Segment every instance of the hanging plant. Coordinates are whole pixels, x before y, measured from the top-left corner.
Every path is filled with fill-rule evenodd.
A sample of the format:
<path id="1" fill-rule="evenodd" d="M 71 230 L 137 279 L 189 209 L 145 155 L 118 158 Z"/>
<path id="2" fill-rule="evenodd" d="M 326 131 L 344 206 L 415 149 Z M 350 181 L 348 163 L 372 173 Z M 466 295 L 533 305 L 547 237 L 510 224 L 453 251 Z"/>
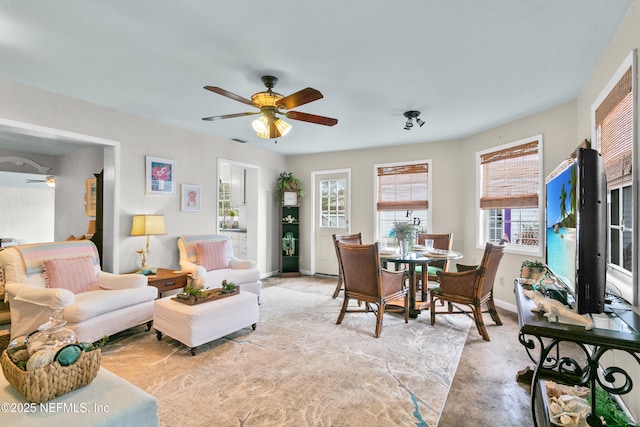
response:
<path id="1" fill-rule="evenodd" d="M 277 180 L 276 191 L 276 199 L 278 202 L 282 202 L 282 196 L 284 192 L 297 192 L 301 198 L 304 196 L 304 191 L 302 187 L 302 183 L 299 179 L 294 176 L 292 172 L 285 172 L 281 172 Z"/>

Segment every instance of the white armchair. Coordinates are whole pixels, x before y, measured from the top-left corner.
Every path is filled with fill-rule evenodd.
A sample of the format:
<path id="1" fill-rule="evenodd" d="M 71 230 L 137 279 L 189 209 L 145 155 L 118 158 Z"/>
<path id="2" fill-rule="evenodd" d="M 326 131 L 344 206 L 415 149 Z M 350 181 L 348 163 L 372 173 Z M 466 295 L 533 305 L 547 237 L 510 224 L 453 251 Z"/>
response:
<path id="1" fill-rule="evenodd" d="M 229 237 L 224 235 L 191 235 L 179 237 L 178 242 L 181 269 L 189 274 L 195 281 L 196 285 L 201 286 L 206 289 L 220 287 L 223 280 L 234 283 L 239 286 L 241 290 L 250 292 L 260 296 L 262 284 L 256 262 L 251 260 L 244 260 L 234 257 L 233 247 Z M 203 253 L 198 254 L 198 244 L 203 251 L 209 242 L 218 245 L 218 249 L 210 248 L 214 253 L 205 254 L 208 259 L 204 259 Z"/>
<path id="2" fill-rule="evenodd" d="M 63 319 L 67 321 L 67 327 L 75 331 L 78 341 L 91 342 L 144 323 L 150 328 L 153 315 L 153 303 L 157 295 L 157 288 L 147 286 L 147 276 L 136 274 L 114 274 L 101 271 L 97 249 L 90 240 L 71 241 L 13 246 L 0 251 L 0 266 L 5 270 L 5 296 L 8 300 L 11 314 L 11 338 L 27 335 L 47 321 L 52 309 L 63 309 Z"/>

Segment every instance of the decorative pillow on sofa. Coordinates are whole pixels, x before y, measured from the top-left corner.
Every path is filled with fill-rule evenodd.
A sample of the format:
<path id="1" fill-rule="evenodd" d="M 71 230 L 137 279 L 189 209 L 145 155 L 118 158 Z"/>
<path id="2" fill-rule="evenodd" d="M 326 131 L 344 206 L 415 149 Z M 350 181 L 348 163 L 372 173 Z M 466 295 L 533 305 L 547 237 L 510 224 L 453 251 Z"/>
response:
<path id="1" fill-rule="evenodd" d="M 92 257 L 87 256 L 85 257 L 43 260 L 43 264 L 45 277 L 48 288 L 64 288 L 74 293 L 78 293 L 100 289 L 97 280 Z"/>
<path id="2" fill-rule="evenodd" d="M 229 267 L 229 261 L 225 249 L 226 241 L 214 241 L 216 242 L 198 243 L 197 246 L 197 257 L 198 261 L 197 264 L 203 267 L 208 271 L 220 269 Z"/>

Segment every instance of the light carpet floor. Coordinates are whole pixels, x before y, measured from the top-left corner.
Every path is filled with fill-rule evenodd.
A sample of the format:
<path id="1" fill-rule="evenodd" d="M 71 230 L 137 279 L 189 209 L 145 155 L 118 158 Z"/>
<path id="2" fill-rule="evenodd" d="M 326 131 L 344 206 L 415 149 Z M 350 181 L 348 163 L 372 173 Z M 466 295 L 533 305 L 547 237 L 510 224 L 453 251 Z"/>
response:
<path id="1" fill-rule="evenodd" d="M 343 298 L 332 299 L 333 282 L 323 284 L 309 280 L 288 280 L 263 289 L 260 308 L 260 319 L 255 332 L 248 328 L 200 347 L 196 356 L 191 356 L 189 348 L 166 336 L 159 342 L 154 332 L 139 327 L 115 336 L 103 349 L 102 366 L 150 393 L 158 399 L 161 426 L 421 426 L 436 426 L 445 403 L 471 323 L 465 316 L 442 316 L 433 327 L 429 325 L 428 312 L 406 324 L 401 315 L 389 313 L 385 315 L 381 337 L 374 339 L 375 317 L 372 313 L 348 313 L 341 325 L 335 325 Z"/>

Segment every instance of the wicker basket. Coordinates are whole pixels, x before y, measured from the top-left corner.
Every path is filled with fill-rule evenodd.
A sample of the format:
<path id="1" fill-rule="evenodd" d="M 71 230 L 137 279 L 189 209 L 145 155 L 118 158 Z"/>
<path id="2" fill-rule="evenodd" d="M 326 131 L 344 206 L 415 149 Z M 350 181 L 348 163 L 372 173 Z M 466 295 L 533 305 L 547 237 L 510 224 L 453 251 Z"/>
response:
<path id="1" fill-rule="evenodd" d="M 8 355 L 6 350 L 3 351 L 0 361 L 5 378 L 24 395 L 29 402 L 42 403 L 89 384 L 96 376 L 100 368 L 101 354 L 100 348 L 89 352 L 83 351 L 76 362 L 68 366 L 62 366 L 57 362 L 53 362 L 47 366 L 30 371 L 23 371 L 12 362 Z"/>

